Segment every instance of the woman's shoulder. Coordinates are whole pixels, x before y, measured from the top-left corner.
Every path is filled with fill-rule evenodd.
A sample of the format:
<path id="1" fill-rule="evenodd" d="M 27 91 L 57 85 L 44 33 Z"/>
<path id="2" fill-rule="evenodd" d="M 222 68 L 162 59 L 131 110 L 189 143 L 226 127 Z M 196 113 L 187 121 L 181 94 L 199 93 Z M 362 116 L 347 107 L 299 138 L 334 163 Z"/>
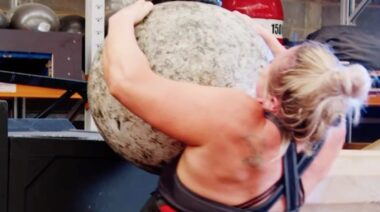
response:
<path id="1" fill-rule="evenodd" d="M 265 125 L 265 117 L 263 107 L 255 98 L 238 89 L 224 88 L 210 88 L 209 91 L 213 93 L 205 100 L 210 103 L 207 109 L 203 111 L 192 111 L 195 113 L 204 114 L 200 119 L 204 126 L 196 131 L 202 132 L 200 133 L 202 141 L 200 145 L 206 145 L 211 142 L 219 142 L 222 140 L 237 140 L 240 138 L 248 136 L 251 132 Z M 199 125 L 193 127 L 199 128 Z"/>

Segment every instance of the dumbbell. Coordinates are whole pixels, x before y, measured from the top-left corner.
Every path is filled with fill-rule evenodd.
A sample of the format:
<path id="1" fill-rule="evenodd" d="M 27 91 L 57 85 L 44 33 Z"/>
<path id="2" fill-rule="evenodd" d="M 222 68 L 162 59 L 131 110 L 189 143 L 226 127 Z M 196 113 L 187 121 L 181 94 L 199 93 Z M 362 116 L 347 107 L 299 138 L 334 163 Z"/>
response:
<path id="1" fill-rule="evenodd" d="M 68 15 L 60 18 L 60 26 L 59 31 L 64 32 L 72 33 L 83 34 L 85 33 L 85 19 L 83 16 L 77 15 Z"/>

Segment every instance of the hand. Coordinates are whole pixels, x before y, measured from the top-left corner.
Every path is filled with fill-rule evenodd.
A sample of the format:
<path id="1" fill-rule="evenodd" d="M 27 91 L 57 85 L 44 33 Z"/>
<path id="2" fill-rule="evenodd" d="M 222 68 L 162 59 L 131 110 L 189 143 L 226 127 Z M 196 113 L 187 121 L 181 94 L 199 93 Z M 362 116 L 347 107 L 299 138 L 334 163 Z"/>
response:
<path id="1" fill-rule="evenodd" d="M 135 25 L 142 21 L 150 12 L 153 8 L 153 3 L 150 1 L 143 0 L 139 0 L 134 3 L 122 9 L 112 16 L 110 17 L 109 22 L 110 25 L 120 26 L 124 24 L 125 24 L 126 21 L 130 21 Z"/>

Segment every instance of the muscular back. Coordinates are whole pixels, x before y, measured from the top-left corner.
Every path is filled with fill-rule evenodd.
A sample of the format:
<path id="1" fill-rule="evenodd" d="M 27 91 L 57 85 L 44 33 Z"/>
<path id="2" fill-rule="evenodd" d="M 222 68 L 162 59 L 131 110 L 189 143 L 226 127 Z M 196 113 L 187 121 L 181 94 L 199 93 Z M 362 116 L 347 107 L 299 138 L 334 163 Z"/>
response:
<path id="1" fill-rule="evenodd" d="M 249 132 L 244 136 L 240 136 L 236 135 L 235 139 L 228 139 L 222 138 L 198 147 L 187 147 L 180 160 L 178 167 L 178 175 L 181 181 L 193 191 L 207 198 L 230 205 L 237 205 L 262 193 L 276 182 L 281 177 L 281 157 L 278 157 L 281 143 L 280 133 L 276 126 L 267 119 L 263 125 L 257 125 Z"/>
<path id="2" fill-rule="evenodd" d="M 187 147 L 181 158 L 177 169 L 177 173 L 182 183 L 192 191 L 206 198 L 229 205 L 238 205 L 251 199 L 261 194 L 278 181 L 282 174 L 282 157 L 278 157 L 280 145 L 280 133 L 276 126 L 267 119 L 265 125 L 252 130 L 253 136 L 248 137 L 234 140 L 222 140 L 215 142 L 211 142 L 204 146 L 198 147 Z M 344 140 L 344 124 L 338 127 L 330 129 L 326 141 L 320 153 L 313 163 L 306 171 L 302 178 L 305 189 L 306 196 L 308 196 L 320 180 L 327 172 L 332 163 L 334 158 L 341 147 Z M 284 206 L 284 202 L 282 198 L 272 209 L 274 211 L 283 210 Z M 256 164 L 252 164 L 248 159 L 253 157 L 257 159 Z"/>

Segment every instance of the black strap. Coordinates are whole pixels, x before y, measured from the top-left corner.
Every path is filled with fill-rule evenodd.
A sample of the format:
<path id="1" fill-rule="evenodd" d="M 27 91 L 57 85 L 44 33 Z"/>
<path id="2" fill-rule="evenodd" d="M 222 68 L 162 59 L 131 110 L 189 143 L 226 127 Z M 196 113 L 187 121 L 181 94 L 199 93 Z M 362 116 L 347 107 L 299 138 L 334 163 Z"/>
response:
<path id="1" fill-rule="evenodd" d="M 297 161 L 297 170 L 300 177 L 304 172 L 307 169 L 314 159 L 318 154 L 324 142 L 322 140 L 313 144 L 313 154 L 311 155 L 301 154 L 298 160 Z M 255 212 L 268 211 L 273 205 L 281 196 L 283 194 L 284 194 L 285 187 L 284 183 L 280 183 L 275 191 L 272 196 L 265 201 L 265 202 L 258 206 L 251 207 L 248 211 Z M 282 178 L 280 181 L 283 182 L 285 177 L 284 174 Z M 300 189 L 303 189 L 302 185 L 299 180 Z M 294 141 L 290 142 L 295 144 L 293 145 L 296 146 Z M 296 149 L 292 151 L 296 152 Z M 289 147 L 287 151 L 288 153 L 289 149 Z M 285 159 L 286 155 L 284 155 Z M 284 172 L 285 174 L 285 169 Z"/>
<path id="2" fill-rule="evenodd" d="M 296 146 L 295 142 L 291 142 L 288 148 L 283 160 L 284 176 L 285 197 L 286 203 L 286 210 L 289 211 L 298 211 L 298 209 L 301 205 L 301 198 L 300 193 L 301 195 L 300 177 L 297 168 L 297 161 Z"/>

